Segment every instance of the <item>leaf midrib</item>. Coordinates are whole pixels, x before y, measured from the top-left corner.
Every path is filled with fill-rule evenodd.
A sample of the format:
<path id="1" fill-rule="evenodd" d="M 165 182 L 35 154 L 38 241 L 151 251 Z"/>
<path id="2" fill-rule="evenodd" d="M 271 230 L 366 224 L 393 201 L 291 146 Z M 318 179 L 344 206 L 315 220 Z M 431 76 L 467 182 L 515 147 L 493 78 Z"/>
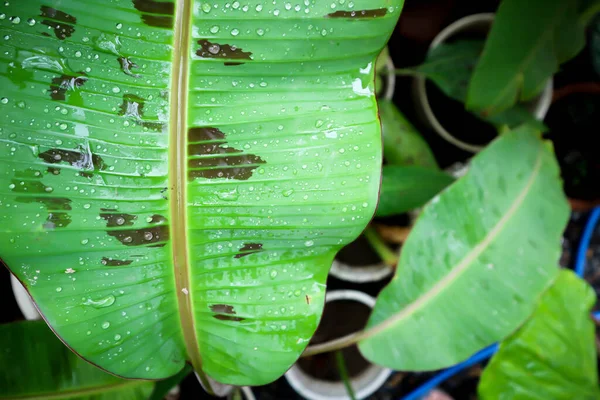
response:
<path id="1" fill-rule="evenodd" d="M 177 0 L 175 11 L 172 75 L 170 92 L 169 149 L 169 180 L 171 220 L 171 236 L 173 263 L 177 300 L 184 342 L 190 362 L 205 386 L 210 388 L 205 376 L 202 371 L 202 362 L 196 332 L 191 299 L 190 268 L 187 241 L 187 154 L 186 150 L 187 140 L 187 112 L 189 77 L 189 64 L 188 55 L 190 44 L 192 8 L 192 0 Z"/>

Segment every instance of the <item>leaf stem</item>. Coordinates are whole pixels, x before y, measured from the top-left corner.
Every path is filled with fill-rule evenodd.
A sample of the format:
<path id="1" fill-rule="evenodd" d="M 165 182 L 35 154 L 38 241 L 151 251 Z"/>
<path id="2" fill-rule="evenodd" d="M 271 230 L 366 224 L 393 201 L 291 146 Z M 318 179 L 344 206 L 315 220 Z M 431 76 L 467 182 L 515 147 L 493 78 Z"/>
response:
<path id="1" fill-rule="evenodd" d="M 343 382 L 349 397 L 352 400 L 356 400 L 356 399 L 348 374 L 346 367 L 345 362 L 343 355 L 341 351 L 337 351 L 335 354 L 337 365 L 341 379 Z"/>
<path id="2" fill-rule="evenodd" d="M 372 226 L 368 226 L 364 232 L 365 237 L 373 249 L 379 256 L 385 264 L 394 267 L 398 264 L 398 257 L 385 243 L 381 238 L 377 232 Z"/>
<path id="3" fill-rule="evenodd" d="M 422 75 L 422 74 L 412 69 L 406 68 L 402 68 L 404 69 L 396 69 L 393 71 L 395 75 L 402 76 L 407 76 L 416 77 Z"/>

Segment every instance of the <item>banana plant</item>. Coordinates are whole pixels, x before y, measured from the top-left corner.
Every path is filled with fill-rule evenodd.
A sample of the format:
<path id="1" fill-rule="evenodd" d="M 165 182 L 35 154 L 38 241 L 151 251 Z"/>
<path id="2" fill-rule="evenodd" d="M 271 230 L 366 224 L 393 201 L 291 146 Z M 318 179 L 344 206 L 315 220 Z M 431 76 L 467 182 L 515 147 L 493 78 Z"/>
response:
<path id="1" fill-rule="evenodd" d="M 174 375 L 190 362 L 205 384 L 209 378 L 225 384 L 260 385 L 277 379 L 299 357 L 316 329 L 323 307 L 326 275 L 336 252 L 359 235 L 375 211 L 380 178 L 381 160 L 380 127 L 374 95 L 374 62 L 398 20 L 403 0 L 304 1 L 154 0 L 16 0 L 0 4 L 0 258 L 26 287 L 49 326 L 76 354 L 103 369 L 124 378 L 160 379 Z"/>

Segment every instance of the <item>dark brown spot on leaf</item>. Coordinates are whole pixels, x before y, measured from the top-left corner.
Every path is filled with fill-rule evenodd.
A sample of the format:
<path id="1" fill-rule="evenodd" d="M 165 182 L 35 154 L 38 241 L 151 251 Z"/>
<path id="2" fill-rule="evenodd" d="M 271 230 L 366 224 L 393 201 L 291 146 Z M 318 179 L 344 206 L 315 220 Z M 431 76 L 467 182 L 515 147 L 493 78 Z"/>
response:
<path id="1" fill-rule="evenodd" d="M 107 221 L 107 227 L 133 226 L 134 222 L 137 218 L 137 216 L 128 214 L 120 213 L 99 213 L 101 218 Z"/>
<path id="2" fill-rule="evenodd" d="M 108 208 L 100 208 L 101 211 L 108 212 L 116 212 L 117 210 L 118 209 Z"/>
<path id="3" fill-rule="evenodd" d="M 131 71 L 134 68 L 138 68 L 139 66 L 126 57 L 119 57 L 118 60 L 120 64 L 122 71 L 127 75 L 131 76 L 135 78 L 139 78 L 141 76 L 138 74 L 136 74 Z"/>
<path id="4" fill-rule="evenodd" d="M 143 119 L 144 115 L 144 108 L 146 99 L 133 94 L 125 94 L 123 97 L 123 101 L 119 115 L 132 118 L 139 124 L 143 126 L 153 130 L 160 131 L 164 128 L 165 124 L 157 121 L 148 121 Z"/>
<path id="5" fill-rule="evenodd" d="M 134 260 L 116 260 L 111 258 L 103 257 L 101 263 L 106 266 L 124 266 L 129 265 L 134 262 L 132 261 Z"/>
<path id="6" fill-rule="evenodd" d="M 161 188 L 160 194 L 161 192 L 161 196 L 164 200 L 168 200 L 168 196 L 167 194 L 168 188 L 163 188 L 162 190 Z"/>
<path id="7" fill-rule="evenodd" d="M 39 181 L 24 180 L 13 179 L 12 182 L 13 188 L 12 186 L 12 191 L 18 193 L 30 193 L 41 194 L 48 193 L 52 192 L 52 188 L 45 185 Z"/>
<path id="8" fill-rule="evenodd" d="M 226 179 L 246 180 L 251 177 L 253 172 L 260 164 L 266 163 L 261 157 L 251 154 L 244 154 L 242 150 L 236 149 L 228 146 L 225 138 L 225 134 L 216 128 L 210 127 L 205 128 L 191 128 L 188 133 L 188 137 L 190 144 L 188 146 L 188 155 L 193 156 L 205 156 L 210 155 L 210 157 L 193 158 L 188 160 L 188 176 L 190 180 L 201 177 L 211 179 L 225 178 Z"/>
<path id="9" fill-rule="evenodd" d="M 213 317 L 219 320 L 233 321 L 237 322 L 245 320 L 243 319 L 245 318 L 231 316 L 218 314 L 216 315 L 213 316 Z"/>
<path id="10" fill-rule="evenodd" d="M 126 246 L 137 246 L 150 245 L 150 247 L 164 247 L 169 238 L 169 227 L 167 224 L 139 229 L 111 230 L 106 231 L 108 235 L 114 237 Z M 133 215 L 125 214 L 106 214 L 104 213 L 99 215 L 107 221 L 107 227 L 112 228 L 126 226 L 132 226 L 134 221 L 137 217 Z M 163 224 L 167 222 L 166 218 L 160 215 L 153 215 L 149 222 L 156 225 Z"/>
<path id="11" fill-rule="evenodd" d="M 71 219 L 70 215 L 64 212 L 52 212 L 48 214 L 48 218 L 44 224 L 44 228 L 47 229 L 63 228 L 67 226 L 71 223 Z"/>
<path id="12" fill-rule="evenodd" d="M 76 23 L 76 18 L 73 16 L 59 10 L 46 6 L 41 6 L 41 12 L 40 16 L 48 19 L 44 19 L 41 23 L 50 27 L 53 28 L 55 36 L 59 39 L 63 40 L 72 35 L 75 30 L 74 26 Z"/>
<path id="13" fill-rule="evenodd" d="M 310 304 L 310 298 L 311 300 L 310 296 L 306 295 L 305 296 L 306 302 L 309 306 Z"/>
<path id="14" fill-rule="evenodd" d="M 70 210 L 72 209 L 70 205 L 71 200 L 67 198 L 51 197 L 26 197 L 17 197 L 16 201 L 23 203 L 29 203 L 38 202 L 44 204 L 48 210 Z"/>
<path id="15" fill-rule="evenodd" d="M 340 10 L 333 13 L 328 14 L 327 17 L 332 18 L 376 18 L 385 16 L 387 13 L 387 8 L 380 8 L 378 9 L 365 10 L 349 11 L 344 11 Z"/>
<path id="16" fill-rule="evenodd" d="M 211 311 L 217 314 L 212 317 L 221 320 L 226 320 L 239 322 L 244 320 L 244 318 L 237 317 L 231 316 L 237 314 L 234 310 L 233 306 L 224 304 L 216 304 L 210 306 Z"/>
<path id="17" fill-rule="evenodd" d="M 64 74 L 59 77 L 53 78 L 51 83 L 49 92 L 52 99 L 58 101 L 66 99 L 66 93 L 69 91 L 74 91 L 84 85 L 88 79 L 83 72 L 80 72 L 81 75 L 79 76 Z"/>
<path id="18" fill-rule="evenodd" d="M 245 52 L 240 48 L 226 44 L 220 44 L 211 42 L 205 39 L 202 39 L 197 42 L 201 47 L 196 53 L 199 57 L 206 58 L 233 59 L 240 60 L 251 60 L 252 52 Z M 242 63 L 224 63 L 227 65 L 238 65 Z"/>
<path id="19" fill-rule="evenodd" d="M 242 65 L 245 63 L 239 62 L 225 62 L 224 65 L 227 66 L 235 66 Z"/>
<path id="20" fill-rule="evenodd" d="M 77 151 L 58 149 L 51 149 L 37 155 L 38 157 L 51 164 L 57 164 L 65 162 L 77 168 L 81 169 L 80 175 L 88 177 L 92 176 L 94 172 L 105 170 L 107 167 L 103 159 L 99 156 L 83 149 L 81 151 Z"/>
<path id="21" fill-rule="evenodd" d="M 244 243 L 243 247 L 239 249 L 240 253 L 235 255 L 234 258 L 241 258 L 245 256 L 263 251 L 263 244 L 261 243 Z"/>
<path id="22" fill-rule="evenodd" d="M 146 24 L 150 26 L 165 28 L 169 28 L 173 27 L 174 3 L 161 1 L 149 0 L 132 0 L 134 7 L 142 13 L 142 21 Z"/>
<path id="23" fill-rule="evenodd" d="M 61 170 L 59 169 L 61 168 L 53 167 L 48 167 L 47 170 L 48 173 L 55 175 L 59 175 Z"/>

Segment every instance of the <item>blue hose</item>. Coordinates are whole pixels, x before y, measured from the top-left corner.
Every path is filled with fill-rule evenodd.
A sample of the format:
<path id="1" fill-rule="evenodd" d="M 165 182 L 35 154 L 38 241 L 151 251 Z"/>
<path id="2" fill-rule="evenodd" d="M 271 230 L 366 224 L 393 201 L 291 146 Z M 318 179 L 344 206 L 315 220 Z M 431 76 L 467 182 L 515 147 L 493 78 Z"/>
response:
<path id="1" fill-rule="evenodd" d="M 589 248 L 592 236 L 600 218 L 600 207 L 596 207 L 592 211 L 584 229 L 584 231 L 577 250 L 575 265 L 574 269 L 576 274 L 583 279 L 585 269 L 587 256 L 587 252 Z"/>
<path id="2" fill-rule="evenodd" d="M 498 344 L 495 344 L 480 351 L 467 360 L 461 363 L 442 371 L 410 393 L 402 398 L 402 400 L 418 400 L 424 397 L 432 390 L 448 379 L 459 373 L 465 369 L 490 358 L 498 350 Z M 577 250 L 576 259 L 574 270 L 579 277 L 583 278 L 587 259 L 586 257 L 594 231 L 600 219 L 600 206 L 593 209 L 587 222 Z M 592 315 L 595 319 L 600 319 L 600 311 L 592 312 Z"/>

